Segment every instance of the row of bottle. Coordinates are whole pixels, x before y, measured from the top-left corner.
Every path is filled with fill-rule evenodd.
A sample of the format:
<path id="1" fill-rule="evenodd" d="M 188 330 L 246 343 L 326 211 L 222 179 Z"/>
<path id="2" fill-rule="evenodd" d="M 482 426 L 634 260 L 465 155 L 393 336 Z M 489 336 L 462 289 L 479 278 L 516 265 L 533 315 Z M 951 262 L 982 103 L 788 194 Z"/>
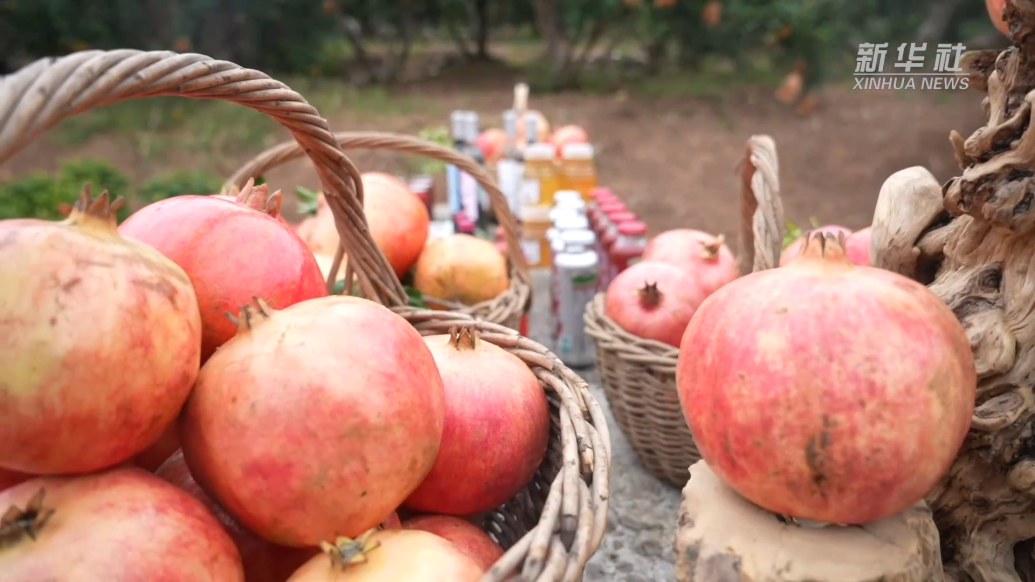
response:
<path id="1" fill-rule="evenodd" d="M 584 309 L 597 293 L 602 270 L 599 253 L 596 249 L 597 238 L 591 229 L 586 212 L 586 205 L 580 192 L 572 190 L 556 191 L 554 204 L 549 210 L 550 227 L 546 233 L 546 240 L 549 246 L 550 284 L 550 301 L 551 319 L 554 323 L 552 334 L 554 351 L 567 366 L 579 367 L 592 364 L 594 358 L 592 342 L 585 332 L 583 318 Z"/>
<path id="2" fill-rule="evenodd" d="M 487 230 L 496 224 L 487 193 L 470 174 L 461 170 L 450 163 L 446 168 L 447 199 L 457 232 L 474 232 L 477 226 Z M 450 117 L 450 129 L 454 148 L 461 153 L 469 156 L 482 166 L 486 163 L 480 149 L 476 144 L 480 131 L 479 115 L 474 111 L 454 110 Z"/>
<path id="3" fill-rule="evenodd" d="M 600 290 L 604 291 L 616 276 L 630 266 L 640 260 L 648 243 L 646 224 L 638 219 L 635 213 L 631 212 L 609 188 L 595 188 L 590 195 L 590 200 L 587 206 L 587 218 L 597 241 L 595 249 L 604 260 L 600 280 Z"/>
<path id="4" fill-rule="evenodd" d="M 557 150 L 554 145 L 546 143 L 536 143 L 529 146 L 524 153 L 524 189 L 520 199 L 522 206 L 537 206 L 549 208 L 553 206 L 555 194 L 561 191 L 574 191 L 579 192 L 584 201 L 588 201 L 590 192 L 596 187 L 597 179 L 593 145 L 586 143 L 565 144 L 561 149 L 559 159 Z"/>

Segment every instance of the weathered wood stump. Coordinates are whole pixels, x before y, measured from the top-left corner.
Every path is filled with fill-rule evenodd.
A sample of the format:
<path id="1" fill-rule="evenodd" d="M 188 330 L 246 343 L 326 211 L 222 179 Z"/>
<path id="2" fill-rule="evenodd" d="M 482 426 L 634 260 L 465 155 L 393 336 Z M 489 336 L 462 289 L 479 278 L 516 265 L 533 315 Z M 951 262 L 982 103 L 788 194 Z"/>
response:
<path id="1" fill-rule="evenodd" d="M 690 467 L 691 478 L 684 490 L 675 543 L 677 581 L 685 582 L 940 582 L 944 580 L 938 534 L 930 510 L 922 502 L 903 513 L 861 526 L 840 526 L 808 527 L 783 521 L 778 516 L 743 499 L 716 476 L 703 460 Z"/>
<path id="2" fill-rule="evenodd" d="M 1035 0 L 1010 0 L 1004 12 L 1016 46 L 1004 51 L 983 51 L 966 55 L 965 62 L 973 86 L 988 93 L 982 104 L 989 122 L 965 140 L 956 131 L 949 136 L 963 174 L 940 186 L 925 168 L 909 168 L 889 177 L 881 191 L 873 222 L 871 257 L 874 265 L 911 277 L 925 284 L 950 306 L 968 333 L 978 375 L 976 407 L 969 434 L 952 468 L 927 498 L 940 532 L 947 579 L 962 582 L 1034 582 L 1033 539 L 1035 535 L 1035 246 L 1035 128 L 1031 120 L 1035 98 Z"/>

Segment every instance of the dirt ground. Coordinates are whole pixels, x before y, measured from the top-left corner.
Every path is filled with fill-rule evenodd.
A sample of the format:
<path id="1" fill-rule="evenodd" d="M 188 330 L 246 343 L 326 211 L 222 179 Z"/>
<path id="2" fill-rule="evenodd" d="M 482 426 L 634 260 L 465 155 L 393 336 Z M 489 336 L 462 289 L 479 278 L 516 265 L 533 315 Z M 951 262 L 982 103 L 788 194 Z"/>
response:
<path id="1" fill-rule="evenodd" d="M 826 87 L 819 109 L 809 118 L 799 117 L 773 100 L 770 89 L 744 89 L 720 98 L 664 96 L 655 98 L 593 94 L 533 95 L 531 105 L 544 113 L 555 127 L 572 122 L 585 127 L 598 148 L 601 182 L 613 188 L 656 231 L 678 227 L 696 227 L 733 236 L 736 223 L 738 196 L 734 167 L 743 154 L 745 140 L 755 132 L 773 135 L 779 147 L 782 193 L 788 218 L 804 224 L 811 217 L 852 227 L 868 225 L 881 182 L 892 172 L 913 165 L 926 165 L 940 181 L 957 171 L 947 137 L 953 128 L 967 135 L 982 122 L 979 92 L 853 91 L 846 87 Z M 446 124 L 450 108 L 472 108 L 482 113 L 483 127 L 499 124 L 501 110 L 509 106 L 514 76 L 491 71 L 481 75 L 468 71 L 462 82 L 444 75 L 433 81 L 391 89 L 390 95 L 418 100 L 417 110 L 395 115 L 375 115 L 362 111 L 323 111 L 335 130 L 381 130 L 414 133 L 427 126 Z M 102 135 L 79 147 L 67 148 L 40 139 L 0 168 L 0 179 L 39 169 L 53 172 L 64 158 L 86 155 L 107 159 L 132 175 L 139 162 L 127 140 Z M 257 143 L 254 149 L 215 157 L 187 151 L 170 151 L 160 162 L 166 168 L 206 166 L 225 176 L 265 145 Z M 267 175 L 271 183 L 289 192 L 296 185 L 318 187 L 314 174 L 305 162 L 295 162 Z M 349 153 L 362 170 L 399 170 L 399 156 L 359 152 Z M 288 138 L 284 132 L 273 141 Z"/>

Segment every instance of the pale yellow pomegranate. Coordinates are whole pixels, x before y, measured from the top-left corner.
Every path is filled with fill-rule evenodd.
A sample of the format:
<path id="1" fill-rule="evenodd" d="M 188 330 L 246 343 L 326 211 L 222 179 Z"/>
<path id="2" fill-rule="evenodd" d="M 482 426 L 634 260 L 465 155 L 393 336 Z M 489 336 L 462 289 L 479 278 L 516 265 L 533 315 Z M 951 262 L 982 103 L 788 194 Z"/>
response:
<path id="1" fill-rule="evenodd" d="M 440 299 L 471 305 L 495 298 L 508 289 L 509 283 L 506 259 L 493 243 L 467 234 L 457 234 L 432 241 L 426 245 L 414 268 L 414 286 L 424 294 Z"/>

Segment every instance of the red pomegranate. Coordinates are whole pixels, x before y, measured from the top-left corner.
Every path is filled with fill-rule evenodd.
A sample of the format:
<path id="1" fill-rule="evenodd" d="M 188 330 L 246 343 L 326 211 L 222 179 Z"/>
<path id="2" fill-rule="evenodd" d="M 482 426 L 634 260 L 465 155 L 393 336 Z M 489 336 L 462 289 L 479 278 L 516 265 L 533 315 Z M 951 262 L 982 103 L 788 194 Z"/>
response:
<path id="1" fill-rule="evenodd" d="M 35 477 L 32 475 L 16 471 L 0 468 L 0 491 L 12 487 L 30 479 Z"/>
<path id="2" fill-rule="evenodd" d="M 0 492 L 0 508 L 12 512 L 21 527 L 12 528 L 0 554 L 0 569 L 5 580 L 59 580 L 71 582 L 135 582 L 147 580 L 206 582 L 244 582 L 241 562 L 233 543 L 212 514 L 194 498 L 150 474 L 134 468 L 120 468 L 83 476 L 37 478 Z"/>
<path id="3" fill-rule="evenodd" d="M 481 340 L 473 327 L 453 328 L 449 335 L 428 336 L 424 338 L 440 371 L 445 390 L 445 426 L 440 449 L 430 473 L 404 503 L 407 508 L 422 512 L 463 515 L 494 509 L 512 497 L 532 479 L 546 451 L 550 425 L 549 410 L 544 391 L 533 373 L 520 359 L 497 346 Z"/>
<path id="4" fill-rule="evenodd" d="M 289 578 L 294 571 L 320 551 L 316 548 L 292 548 L 278 545 L 265 540 L 242 527 L 217 504 L 208 495 L 194 480 L 184 460 L 182 451 L 176 451 L 156 472 L 156 476 L 178 487 L 197 500 L 216 516 L 222 526 L 233 541 L 241 557 L 245 579 L 249 582 L 283 582 Z"/>
<path id="5" fill-rule="evenodd" d="M 242 310 L 240 333 L 218 351 L 203 368 L 181 416 L 180 433 L 184 455 L 194 479 L 239 523 L 270 541 L 292 547 L 312 546 L 339 535 L 353 537 L 377 525 L 419 485 L 431 468 L 442 438 L 445 409 L 442 381 L 431 353 L 418 332 L 397 314 L 370 301 L 348 296 L 334 296 L 300 303 L 278 312 L 263 304 Z"/>
<path id="6" fill-rule="evenodd" d="M 344 539 L 336 546 L 329 544 L 324 545 L 325 555 L 316 556 L 294 573 L 288 582 L 478 582 L 485 571 L 447 540 L 424 531 L 403 529 L 371 532 L 369 537 L 354 540 Z M 355 560 L 347 563 L 346 556 Z"/>
<path id="7" fill-rule="evenodd" d="M 986 9 L 993 24 L 997 29 L 1009 38 L 1011 38 L 1009 27 L 1003 18 L 1003 13 L 1007 0 L 985 0 Z"/>
<path id="8" fill-rule="evenodd" d="M 683 269 L 664 263 L 644 261 L 634 264 L 614 278 L 608 287 L 605 297 L 605 315 L 630 334 L 678 347 L 686 326 L 705 297 L 693 275 Z"/>
<path id="9" fill-rule="evenodd" d="M 784 268 L 755 272 L 722 288 L 703 302 L 683 336 L 677 368 L 678 391 L 684 414 L 703 457 L 718 476 L 747 499 L 771 511 L 802 519 L 847 524 L 861 524 L 903 511 L 921 499 L 949 468 L 969 428 L 974 407 L 976 376 L 968 338 L 948 307 L 924 286 L 890 271 L 851 265 L 834 235 L 812 235 L 802 256 Z"/>
<path id="10" fill-rule="evenodd" d="M 502 130 L 498 128 L 489 128 L 482 132 L 475 141 L 475 145 L 478 147 L 486 161 L 491 164 L 494 164 L 502 158 L 506 142 L 506 133 Z"/>
<path id="11" fill-rule="evenodd" d="M 784 266 L 801 255 L 805 245 L 805 241 L 809 232 L 814 233 L 827 233 L 835 235 L 842 234 L 846 237 L 852 234 L 851 228 L 835 225 L 828 225 L 816 228 L 804 234 L 800 237 L 792 242 L 782 251 L 779 264 L 781 267 Z"/>
<path id="12" fill-rule="evenodd" d="M 476 526 L 464 519 L 452 516 L 440 515 L 422 515 L 410 519 L 403 524 L 403 528 L 408 529 L 425 531 L 439 536 L 451 542 L 462 553 L 476 562 L 485 570 L 491 568 L 504 554 L 502 547 L 487 534 Z"/>
<path id="13" fill-rule="evenodd" d="M 0 300 L 0 446 L 0 468 L 32 474 L 68 474 L 92 472 L 126 461 L 156 440 L 176 416 L 187 397 L 198 373 L 201 326 L 194 290 L 183 269 L 147 245 L 121 237 L 115 227 L 115 212 L 122 201 L 109 205 L 106 191 L 94 200 L 85 188 L 71 215 L 61 223 L 30 219 L 0 220 L 0 259 L 4 272 L 4 290 Z"/>
<path id="14" fill-rule="evenodd" d="M 430 225 L 430 219 L 427 208 L 418 196 L 411 191 L 401 180 L 387 174 L 374 172 L 362 174 L 365 194 L 364 210 L 371 236 L 400 278 L 413 266 L 427 242 Z M 313 222 L 299 229 L 305 240 L 314 253 L 334 256 L 340 240 L 330 209 L 322 195 L 318 201 L 318 210 Z"/>
<path id="15" fill-rule="evenodd" d="M 326 286 L 313 254 L 292 230 L 274 218 L 279 214 L 281 192 L 269 195 L 266 185 L 254 186 L 250 180 L 233 203 L 211 196 L 177 196 L 148 205 L 130 216 L 119 228 L 120 234 L 151 245 L 186 270 L 197 294 L 203 326 L 202 362 L 206 361 L 216 349 L 234 336 L 236 327 L 225 313 L 236 313 L 255 296 L 259 296 L 275 308 L 282 308 L 309 299 L 326 296 Z"/>
<path id="16" fill-rule="evenodd" d="M 586 132 L 582 127 L 575 125 L 567 125 L 559 128 L 551 134 L 550 142 L 556 149 L 559 155 L 565 145 L 576 143 L 589 143 L 589 138 Z"/>
<path id="17" fill-rule="evenodd" d="M 870 253 L 871 227 L 868 227 L 853 233 L 846 238 L 845 245 L 845 253 L 850 262 L 856 265 L 863 266 L 871 266 Z"/>
<path id="18" fill-rule="evenodd" d="M 716 236 L 701 231 L 689 229 L 677 229 L 661 233 L 649 241 L 641 260 L 665 263 L 684 269 L 698 280 L 696 284 L 706 297 L 722 286 L 737 278 L 739 274 L 734 256 L 726 245 L 722 235 Z"/>

